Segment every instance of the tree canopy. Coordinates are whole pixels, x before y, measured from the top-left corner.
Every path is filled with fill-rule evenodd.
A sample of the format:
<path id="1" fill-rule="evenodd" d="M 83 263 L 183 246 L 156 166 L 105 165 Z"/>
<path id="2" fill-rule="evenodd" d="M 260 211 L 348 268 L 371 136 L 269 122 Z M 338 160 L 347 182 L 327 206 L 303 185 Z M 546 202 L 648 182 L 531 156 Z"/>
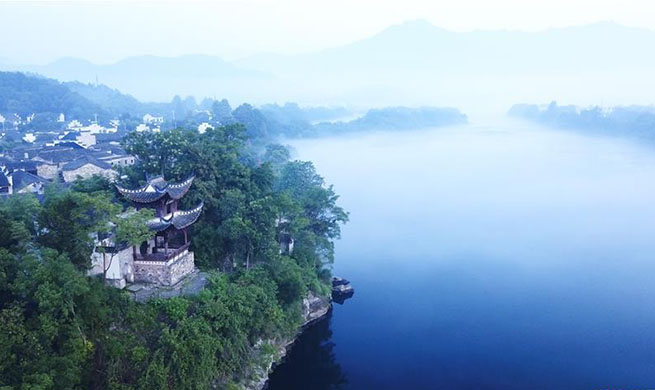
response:
<path id="1" fill-rule="evenodd" d="M 333 259 L 332 242 L 340 235 L 339 225 L 347 220 L 347 213 L 337 205 L 337 195 L 316 172 L 311 162 L 287 161 L 289 154 L 282 146 L 270 147 L 262 156 L 255 151 L 242 125 L 227 125 L 199 134 L 195 131 L 175 130 L 152 134 L 131 133 L 124 141 L 125 148 L 141 162 L 120 172 L 126 186 L 137 185 L 149 174 L 164 174 L 168 180 L 181 180 L 193 173 L 197 178 L 183 202 L 188 206 L 204 200 L 204 212 L 190 232 L 197 265 L 210 274 L 208 285 L 198 295 L 139 303 L 130 299 L 126 292 L 106 286 L 100 278 L 86 277 L 95 234 L 116 225 L 116 240 L 133 245 L 150 236 L 143 223 L 152 216 L 145 211 L 131 212 L 117 218 L 124 208 L 113 187 L 99 177 L 76 183 L 71 189 L 55 185 L 48 187 L 41 204 L 32 195 L 16 195 L 0 201 L 0 389 L 121 389 L 207 389 L 213 384 L 225 387 L 253 365 L 252 346 L 259 340 L 292 335 L 300 323 L 300 303 L 309 290 L 321 295 L 329 293 L 329 262 Z M 281 239 L 292 234 L 297 244 L 292 252 L 280 251 Z"/>

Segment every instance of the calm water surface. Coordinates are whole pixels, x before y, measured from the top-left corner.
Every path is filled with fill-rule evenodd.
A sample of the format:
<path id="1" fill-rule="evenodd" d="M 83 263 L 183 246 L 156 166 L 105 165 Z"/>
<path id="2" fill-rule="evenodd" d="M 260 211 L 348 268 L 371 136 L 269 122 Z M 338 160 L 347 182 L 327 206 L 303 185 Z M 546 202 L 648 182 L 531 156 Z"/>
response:
<path id="1" fill-rule="evenodd" d="M 323 389 L 544 389 L 655 388 L 655 149 L 616 139 L 589 137 L 572 133 L 540 130 L 520 122 L 486 126 L 474 125 L 406 133 L 379 133 L 293 143 L 301 158 L 311 160 L 341 196 L 341 204 L 351 212 L 351 222 L 343 228 L 343 238 L 337 245 L 334 273 L 350 279 L 357 290 L 353 299 L 335 307 L 332 317 L 304 334 L 287 361 L 272 374 L 270 390 Z"/>

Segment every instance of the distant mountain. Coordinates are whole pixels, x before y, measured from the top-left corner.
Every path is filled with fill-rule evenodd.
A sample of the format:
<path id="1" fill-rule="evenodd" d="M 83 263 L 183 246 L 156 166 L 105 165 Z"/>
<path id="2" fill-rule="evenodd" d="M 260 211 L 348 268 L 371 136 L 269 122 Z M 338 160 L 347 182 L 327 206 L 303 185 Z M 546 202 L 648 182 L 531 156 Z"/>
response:
<path id="1" fill-rule="evenodd" d="M 354 104 L 386 105 L 393 104 L 423 104 L 456 105 L 462 107 L 504 109 L 517 100 L 568 99 L 582 104 L 652 102 L 655 83 L 652 70 L 655 66 L 655 51 L 647 49 L 655 46 L 655 31 L 627 27 L 612 23 L 599 23 L 583 26 L 553 29 L 538 32 L 496 31 L 451 32 L 419 20 L 390 27 L 372 37 L 347 45 L 318 52 L 296 55 L 257 55 L 235 62 L 241 67 L 270 73 L 327 96 Z"/>
<path id="2" fill-rule="evenodd" d="M 262 72 L 242 69 L 217 57 L 202 55 L 186 55 L 178 57 L 166 57 L 148 56 L 130 57 L 109 65 L 98 65 L 79 58 L 63 58 L 46 65 L 30 65 L 0 64 L 2 70 L 15 70 L 32 72 L 63 81 L 78 81 L 84 83 L 99 83 L 106 84 L 144 100 L 164 101 L 169 100 L 176 94 L 202 96 L 221 95 L 223 86 L 243 82 L 264 80 L 271 77 Z"/>
<path id="3" fill-rule="evenodd" d="M 171 108 L 170 103 L 145 103 L 138 100 L 131 95 L 125 94 L 116 89 L 111 88 L 101 84 L 98 85 L 74 81 L 62 83 L 67 88 L 101 107 L 114 117 L 118 117 L 126 113 L 134 116 L 141 117 L 146 114 L 164 116 L 168 116 L 171 112 Z M 194 109 L 196 108 L 194 103 Z"/>
<path id="4" fill-rule="evenodd" d="M 581 105 L 606 104 L 647 104 L 653 102 L 655 55 L 655 32 L 647 29 L 631 28 L 608 22 L 535 32 L 505 31 L 452 32 L 419 20 L 392 26 L 368 38 L 346 45 L 316 52 L 293 55 L 262 54 L 229 62 L 213 56 L 191 55 L 171 58 L 150 56 L 133 57 L 108 65 L 96 65 L 80 59 L 65 58 L 44 66 L 30 66 L 0 63 L 0 69 L 31 71 L 65 81 L 98 82 L 118 89 L 143 101 L 169 101 L 175 95 L 192 95 L 199 99 L 220 96 L 237 103 L 248 102 L 255 104 L 270 102 L 297 101 L 303 105 L 336 106 L 353 106 L 363 110 L 377 106 L 410 105 L 458 106 L 470 113 L 481 108 L 496 112 L 503 111 L 515 101 L 534 101 L 567 100 Z"/>
<path id="5" fill-rule="evenodd" d="M 606 22 L 576 27 L 553 29 L 537 32 L 503 31 L 479 31 L 459 33 L 442 29 L 422 20 L 418 20 L 390 27 L 372 37 L 344 46 L 313 53 L 290 56 L 278 55 L 258 55 L 236 62 L 240 66 L 281 75 L 297 73 L 347 72 L 359 75 L 363 72 L 390 75 L 392 70 L 404 72 L 414 70 L 427 71 L 433 74 L 443 72 L 462 74 L 472 72 L 484 72 L 503 73 L 570 70 L 648 67 L 655 64 L 655 52 L 645 49 L 655 44 L 655 31 L 628 27 Z"/>

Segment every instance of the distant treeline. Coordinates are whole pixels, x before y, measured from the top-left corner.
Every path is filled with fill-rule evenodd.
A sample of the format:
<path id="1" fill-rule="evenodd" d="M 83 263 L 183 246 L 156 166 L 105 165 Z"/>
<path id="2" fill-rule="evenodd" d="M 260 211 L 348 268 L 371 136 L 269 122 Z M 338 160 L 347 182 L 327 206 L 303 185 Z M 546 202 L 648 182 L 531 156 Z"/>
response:
<path id="1" fill-rule="evenodd" d="M 356 117 L 351 111 L 344 107 L 302 107 L 295 103 L 277 104 L 268 104 L 257 107 L 245 103 L 233 109 L 226 99 L 218 100 L 206 98 L 198 103 L 194 97 L 182 98 L 176 95 L 169 103 L 152 103 L 142 102 L 131 96 L 106 86 L 73 82 L 62 83 L 39 76 L 13 72 L 0 72 L 0 113 L 8 117 L 15 113 L 24 118 L 35 113 L 33 121 L 21 125 L 23 130 L 56 130 L 63 126 L 57 122 L 58 115 L 64 112 L 67 121 L 74 119 L 86 121 L 96 118 L 102 124 L 106 124 L 112 119 L 119 119 L 121 130 L 132 130 L 141 123 L 145 114 L 163 117 L 162 129 L 183 128 L 193 128 L 205 122 L 214 127 L 240 123 L 246 127 L 248 136 L 252 139 L 270 139 L 280 137 L 310 137 L 369 130 L 405 130 L 463 123 L 467 121 L 466 115 L 453 108 L 422 107 L 418 108 L 396 107 L 369 110 L 365 115 L 347 122 L 342 119 Z"/>
<path id="2" fill-rule="evenodd" d="M 516 104 L 509 111 L 509 115 L 522 118 L 553 127 L 577 129 L 600 134 L 627 136 L 655 142 L 655 107 L 643 106 L 636 106 L 616 107 L 609 109 L 603 109 L 597 106 L 588 108 L 580 108 L 572 105 L 560 106 L 555 101 L 544 107 L 532 104 Z"/>
<path id="3" fill-rule="evenodd" d="M 328 112 L 320 108 L 304 109 L 293 103 L 288 103 L 283 106 L 275 105 L 265 105 L 258 109 L 245 105 L 238 107 L 233 113 L 234 120 L 245 125 L 249 132 L 259 136 L 266 134 L 276 137 L 314 137 L 361 131 L 382 130 L 406 130 L 466 123 L 468 118 L 456 109 L 450 108 L 420 107 L 422 108 L 392 107 L 377 109 L 371 109 L 362 116 L 348 121 L 318 121 L 322 118 L 328 118 L 337 114 L 343 117 L 353 115 L 344 109 L 332 109 Z"/>
<path id="4" fill-rule="evenodd" d="M 381 109 L 371 109 L 362 117 L 346 122 L 338 122 L 330 123 L 326 122 L 316 125 L 316 131 L 317 135 L 333 133 L 341 133 L 374 130 L 407 130 L 431 127 L 467 123 L 467 116 L 456 109 L 450 108 L 423 107 L 419 108 L 397 107 L 390 107 Z"/>

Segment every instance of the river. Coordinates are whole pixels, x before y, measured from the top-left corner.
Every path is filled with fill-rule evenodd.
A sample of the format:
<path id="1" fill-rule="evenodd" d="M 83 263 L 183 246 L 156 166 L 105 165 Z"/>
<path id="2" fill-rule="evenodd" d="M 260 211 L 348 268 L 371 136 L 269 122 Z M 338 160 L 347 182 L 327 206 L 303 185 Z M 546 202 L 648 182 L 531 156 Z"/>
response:
<path id="1" fill-rule="evenodd" d="M 337 244 L 334 274 L 351 279 L 356 291 L 353 298 L 335 307 L 331 317 L 304 334 L 287 359 L 272 375 L 269 390 L 374 389 L 544 389 L 643 388 L 655 385 L 655 148 L 628 141 L 539 128 L 522 122 L 500 122 L 406 132 L 381 132 L 292 142 L 300 158 L 310 160 L 341 196 L 340 204 L 350 212 L 350 221 L 342 230 L 343 238 Z"/>

